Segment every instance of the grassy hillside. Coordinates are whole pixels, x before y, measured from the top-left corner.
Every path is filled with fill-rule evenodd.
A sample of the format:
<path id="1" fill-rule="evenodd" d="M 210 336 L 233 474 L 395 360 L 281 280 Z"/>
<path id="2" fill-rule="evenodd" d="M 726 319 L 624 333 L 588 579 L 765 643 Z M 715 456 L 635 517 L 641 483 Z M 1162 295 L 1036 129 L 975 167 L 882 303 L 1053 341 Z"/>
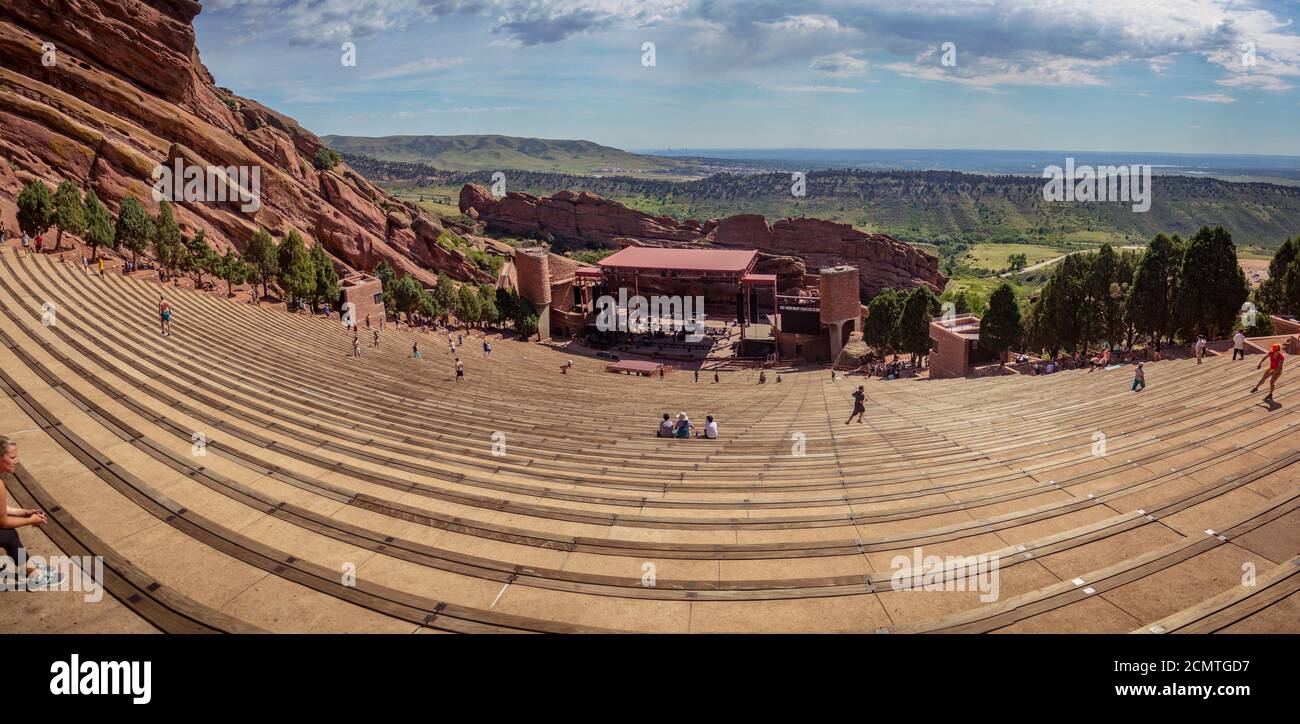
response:
<path id="1" fill-rule="evenodd" d="M 1150 211 L 1136 214 L 1128 203 L 1069 203 L 1044 201 L 1042 179 L 1020 176 L 992 176 L 939 171 L 896 171 L 880 172 L 831 170 L 808 173 L 806 197 L 790 195 L 790 175 L 774 173 L 745 175 L 719 174 L 688 182 L 620 177 L 597 177 L 520 171 L 507 173 L 507 190 L 547 195 L 560 190 L 590 191 L 650 213 L 697 219 L 716 218 L 738 213 L 758 213 L 773 219 L 789 216 L 829 218 L 912 242 L 1011 242 L 1049 245 L 1144 244 L 1158 232 L 1191 234 L 1202 225 L 1222 225 L 1232 233 L 1237 245 L 1271 249 L 1300 231 L 1300 187 L 1258 183 L 1233 183 L 1214 179 L 1183 176 L 1154 176 Z M 378 162 L 350 155 L 347 160 L 364 175 L 385 187 L 439 195 L 454 201 L 463 183 L 492 184 L 489 172 L 450 172 L 422 165 Z"/>
<path id="2" fill-rule="evenodd" d="M 566 174 L 617 173 L 633 174 L 662 173 L 687 167 L 688 163 L 674 159 L 637 154 L 583 140 L 556 140 L 490 135 L 435 136 L 431 135 L 369 137 L 329 135 L 323 137 L 324 142 L 341 153 L 365 155 L 379 160 L 428 164 L 454 171 L 497 171 L 520 170 L 552 172 Z"/>

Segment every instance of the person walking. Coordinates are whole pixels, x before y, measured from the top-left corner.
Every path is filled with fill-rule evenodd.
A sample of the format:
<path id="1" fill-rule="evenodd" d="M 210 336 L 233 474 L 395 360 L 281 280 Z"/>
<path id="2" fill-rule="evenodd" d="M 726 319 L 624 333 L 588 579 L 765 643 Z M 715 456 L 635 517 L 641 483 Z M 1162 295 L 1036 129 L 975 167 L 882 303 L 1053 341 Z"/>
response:
<path id="1" fill-rule="evenodd" d="M 354 334 L 352 341 L 352 345 L 353 357 L 360 357 L 360 344 L 358 335 Z"/>
<path id="2" fill-rule="evenodd" d="M 373 336 L 373 347 L 379 347 L 379 343 L 380 337 L 378 330 L 372 330 Z"/>
<path id="3" fill-rule="evenodd" d="M 1271 346 L 1270 352 L 1257 364 L 1257 371 L 1267 359 L 1269 363 L 1269 368 L 1251 391 L 1251 393 L 1257 392 L 1259 387 L 1267 380 L 1269 384 L 1269 394 L 1264 398 L 1264 402 L 1272 402 L 1276 384 L 1280 377 L 1285 357 L 1281 351 L 1281 345 L 1276 343 Z"/>
<path id="4" fill-rule="evenodd" d="M 1194 350 L 1198 365 L 1202 364 L 1203 358 L 1207 344 L 1206 339 L 1203 334 L 1198 336 L 1194 346 Z"/>
<path id="5" fill-rule="evenodd" d="M 720 382 L 719 371 L 715 370 L 713 378 L 713 381 L 715 384 Z"/>
<path id="6" fill-rule="evenodd" d="M 694 370 L 694 382 L 697 383 L 699 382 L 699 370 L 698 368 Z"/>
<path id="7" fill-rule="evenodd" d="M 1236 361 L 1239 357 L 1244 360 L 1245 356 L 1245 349 L 1244 349 L 1246 338 L 1243 331 L 1238 330 L 1233 337 L 1234 348 L 1233 353 L 1233 361 Z"/>
<path id="8" fill-rule="evenodd" d="M 97 258 L 98 272 L 101 278 L 105 276 L 105 266 L 104 259 L 101 257 Z"/>
<path id="9" fill-rule="evenodd" d="M 1145 389 L 1145 377 L 1143 363 L 1138 363 L 1135 372 L 1135 376 L 1132 384 L 1131 391 L 1137 391 Z"/>
<path id="10" fill-rule="evenodd" d="M 489 341 L 485 338 L 483 342 L 483 351 L 485 359 L 490 358 L 491 350 L 491 346 Z"/>
<path id="11" fill-rule="evenodd" d="M 412 350 L 412 357 L 415 359 L 421 359 L 421 354 L 418 347 L 418 341 L 413 343 Z"/>
<path id="12" fill-rule="evenodd" d="M 845 423 L 846 425 L 852 422 L 853 418 L 857 416 L 859 424 L 863 424 L 863 416 L 865 412 L 865 396 L 864 387 L 860 385 L 852 395 L 854 406 L 852 411 Z"/>
<path id="13" fill-rule="evenodd" d="M 22 240 L 21 244 L 24 257 L 30 254 L 31 239 L 27 232 L 24 230 L 22 234 Z"/>
<path id="14" fill-rule="evenodd" d="M 159 308 L 161 331 L 161 335 L 165 336 L 169 336 L 171 331 L 170 325 L 171 317 L 171 311 L 169 302 L 165 298 L 165 296 L 160 295 Z"/>
<path id="15" fill-rule="evenodd" d="M 456 358 L 455 363 L 455 367 L 456 381 L 457 383 L 461 382 L 464 377 L 464 368 L 463 364 L 459 358 Z"/>

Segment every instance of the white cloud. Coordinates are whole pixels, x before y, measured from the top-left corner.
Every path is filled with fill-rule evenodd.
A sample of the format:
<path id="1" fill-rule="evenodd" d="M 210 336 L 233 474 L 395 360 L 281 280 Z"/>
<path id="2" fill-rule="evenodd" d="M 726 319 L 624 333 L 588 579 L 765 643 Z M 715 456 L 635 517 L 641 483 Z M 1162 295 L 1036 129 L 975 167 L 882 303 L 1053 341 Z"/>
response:
<path id="1" fill-rule="evenodd" d="M 1190 95 L 1180 96 L 1180 98 L 1202 102 L 1224 104 L 1231 104 L 1237 102 L 1234 97 L 1221 93 L 1213 93 L 1215 94 Z"/>
<path id="2" fill-rule="evenodd" d="M 393 78 L 449 69 L 464 64 L 464 58 L 454 57 L 456 58 L 427 58 L 395 66 L 367 76 L 367 80 L 376 80 Z"/>
<path id="3" fill-rule="evenodd" d="M 778 92 L 809 93 L 830 93 L 853 94 L 862 93 L 862 90 L 848 87 L 824 85 L 805 85 L 799 86 L 780 85 L 776 86 L 760 86 L 761 89 L 769 91 Z"/>
<path id="4" fill-rule="evenodd" d="M 816 74 L 831 77 L 845 77 L 860 75 L 866 71 L 867 62 L 848 53 L 838 53 L 818 57 L 813 59 L 809 66 Z"/>

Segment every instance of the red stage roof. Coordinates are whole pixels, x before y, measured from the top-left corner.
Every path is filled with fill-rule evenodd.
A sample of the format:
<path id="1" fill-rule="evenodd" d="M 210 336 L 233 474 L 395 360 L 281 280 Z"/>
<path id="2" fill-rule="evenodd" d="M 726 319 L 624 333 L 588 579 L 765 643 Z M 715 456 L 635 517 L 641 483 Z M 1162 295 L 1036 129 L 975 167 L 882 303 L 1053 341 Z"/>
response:
<path id="1" fill-rule="evenodd" d="M 638 271 L 665 270 L 743 274 L 749 270 L 756 260 L 757 251 L 644 247 L 628 247 L 598 262 L 602 269 Z"/>

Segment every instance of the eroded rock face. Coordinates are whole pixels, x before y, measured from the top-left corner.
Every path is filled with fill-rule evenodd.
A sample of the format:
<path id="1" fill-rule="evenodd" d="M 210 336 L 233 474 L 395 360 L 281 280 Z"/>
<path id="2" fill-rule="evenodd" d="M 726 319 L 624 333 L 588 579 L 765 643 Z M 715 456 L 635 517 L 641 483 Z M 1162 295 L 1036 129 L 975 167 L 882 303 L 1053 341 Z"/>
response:
<path id="1" fill-rule="evenodd" d="M 202 165 L 259 167 L 260 171 L 260 209 L 242 212 L 237 205 L 202 202 L 176 202 L 175 215 L 187 235 L 201 229 L 219 251 L 232 246 L 239 251 L 259 226 L 280 237 L 293 229 L 318 242 L 345 268 L 371 270 L 382 260 L 430 285 L 440 270 L 459 280 L 482 282 L 492 280 L 460 251 L 440 248 L 436 241 L 443 229 L 442 222 L 385 194 L 342 163 L 323 173 L 310 164 L 322 141 L 288 117 L 217 87 L 199 59 L 191 23 L 201 6 L 192 0 L 67 0 L 54 4 L 32 0 L 13 0 L 0 5 L 0 216 L 9 230 L 16 229 L 16 197 L 24 184 L 39 177 L 52 189 L 65 178 L 95 191 L 114 214 L 124 196 L 133 195 L 155 214 L 152 169 L 178 157 Z M 54 66 L 43 65 L 43 42 L 55 44 Z"/>
<path id="2" fill-rule="evenodd" d="M 948 278 L 940 272 L 938 259 L 888 235 L 863 233 L 849 225 L 818 219 L 786 218 L 769 225 L 763 215 L 743 214 L 705 222 L 676 220 L 666 216 L 655 217 L 590 193 L 561 192 L 544 198 L 522 193 L 510 193 L 498 200 L 480 185 L 466 184 L 459 194 L 460 211 L 485 223 L 489 228 L 511 234 L 530 236 L 552 235 L 557 240 L 579 243 L 598 243 L 614 249 L 623 246 L 660 246 L 758 249 L 761 257 L 755 271 L 776 274 L 782 291 L 805 286 L 804 277 L 808 270 L 845 264 L 858 266 L 861 290 L 870 297 L 884 288 L 906 288 L 925 283 L 937 292 L 942 290 Z"/>

